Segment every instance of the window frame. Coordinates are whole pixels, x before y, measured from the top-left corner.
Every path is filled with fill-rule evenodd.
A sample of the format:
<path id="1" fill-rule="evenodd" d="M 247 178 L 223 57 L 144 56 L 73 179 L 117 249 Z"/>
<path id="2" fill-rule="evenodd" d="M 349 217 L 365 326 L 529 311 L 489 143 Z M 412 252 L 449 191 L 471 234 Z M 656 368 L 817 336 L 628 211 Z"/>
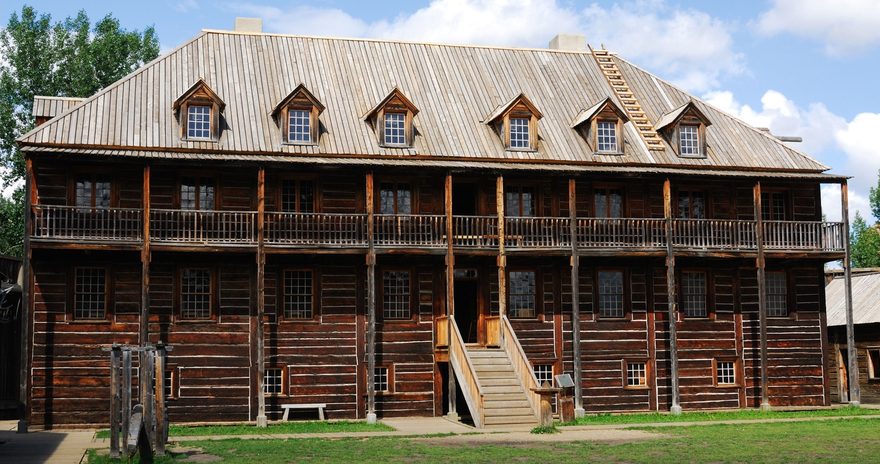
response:
<path id="1" fill-rule="evenodd" d="M 540 274 L 537 268 L 521 267 L 513 267 L 507 269 L 507 277 L 505 282 L 506 286 L 508 307 L 506 313 L 507 317 L 513 320 L 539 320 L 543 313 L 539 305 L 540 297 Z M 511 312 L 511 304 L 513 300 L 511 290 L 511 284 L 513 280 L 510 275 L 514 273 L 532 273 L 534 276 L 534 293 L 532 296 L 532 306 L 533 315 L 527 316 L 514 316 Z"/>
<path id="2" fill-rule="evenodd" d="M 166 387 L 171 392 L 167 395 L 165 395 L 165 400 L 175 400 L 180 398 L 179 385 L 179 370 L 178 366 L 174 365 L 166 365 L 165 367 L 164 374 L 169 374 L 168 382 L 166 382 Z"/>
<path id="3" fill-rule="evenodd" d="M 595 153 L 602 155 L 618 155 L 622 153 L 621 122 L 619 118 L 615 119 L 604 117 L 596 117 L 594 124 L 595 125 L 594 134 L 594 139 Z M 611 124 L 614 130 L 614 134 L 615 146 L 613 150 L 601 150 L 601 138 L 600 133 L 602 124 Z"/>
<path id="4" fill-rule="evenodd" d="M 313 105 L 307 105 L 300 103 L 293 103 L 288 105 L 284 108 L 282 122 L 282 145 L 303 146 L 313 146 L 318 145 L 319 127 L 319 112 L 317 107 Z M 290 119 L 293 111 L 303 111 L 308 114 L 309 128 L 308 135 L 309 139 L 304 141 L 292 140 L 290 138 L 291 134 L 290 129 Z"/>
<path id="5" fill-rule="evenodd" d="M 91 265 L 89 266 L 71 266 L 68 279 L 68 301 L 70 302 L 68 315 L 69 321 L 83 323 L 95 323 L 110 322 L 113 318 L 114 314 L 112 310 L 114 301 L 112 297 L 113 289 L 113 282 L 112 278 L 113 274 L 111 266 L 105 265 Z M 100 317 L 89 318 L 77 316 L 77 271 L 81 269 L 98 269 L 104 271 L 104 282 L 103 297 L 104 303 L 103 315 Z"/>
<path id="6" fill-rule="evenodd" d="M 276 319 L 291 322 L 314 322 L 320 320 L 320 312 L 318 307 L 319 281 L 319 275 L 318 268 L 310 267 L 286 267 L 280 270 L 279 284 L 280 294 L 280 308 L 276 309 Z M 287 311 L 287 300 L 288 294 L 286 282 L 286 277 L 288 272 L 309 272 L 311 275 L 311 316 L 306 318 L 293 317 L 289 317 Z"/>
<path id="7" fill-rule="evenodd" d="M 689 319 L 700 320 L 713 319 L 715 314 L 714 307 L 714 295 L 713 291 L 714 285 L 714 280 L 711 271 L 706 268 L 682 268 L 678 275 L 677 286 L 678 305 L 679 309 L 678 313 L 681 320 Z M 704 277 L 704 285 L 705 311 L 705 315 L 688 315 L 685 308 L 685 274 L 702 274 Z"/>
<path id="8" fill-rule="evenodd" d="M 78 172 L 68 177 L 67 196 L 67 205 L 75 207 L 84 212 L 91 210 L 117 208 L 119 203 L 117 182 L 115 182 L 111 176 L 104 172 Z M 90 205 L 81 206 L 77 204 L 78 197 L 77 192 L 77 186 L 82 181 L 88 181 L 92 186 Z M 97 195 L 96 184 L 107 182 L 110 187 L 110 192 L 108 206 L 104 207 L 100 207 L 96 206 Z"/>
<path id="9" fill-rule="evenodd" d="M 407 124 L 408 116 L 406 111 L 393 110 L 391 111 L 382 111 L 381 116 L 381 128 L 382 146 L 392 148 L 409 147 Z M 403 132 L 399 136 L 402 140 L 398 143 L 389 140 L 389 137 L 393 139 L 397 137 L 394 133 L 399 130 Z M 393 121 L 391 116 L 400 117 L 400 121 Z M 397 128 L 393 125 L 399 122 L 401 127 Z M 388 123 L 391 122 L 392 126 L 390 128 Z M 388 133 L 390 129 L 391 134 Z"/>
<path id="10" fill-rule="evenodd" d="M 264 367 L 264 376 L 262 384 L 263 389 L 262 393 L 264 397 L 280 398 L 289 397 L 289 371 L 287 365 L 279 365 L 271 364 Z M 266 378 L 270 370 L 276 370 L 280 371 L 280 381 L 279 392 L 267 392 L 266 389 L 267 385 Z"/>
<path id="11" fill-rule="evenodd" d="M 601 184 L 599 185 L 594 185 L 591 190 L 592 201 L 590 203 L 592 217 L 598 219 L 620 219 L 629 217 L 628 210 L 626 190 L 623 185 L 605 184 Z M 621 199 L 621 216 L 598 216 L 597 199 L 597 194 L 601 192 L 606 196 L 605 207 L 607 212 L 611 212 L 611 205 L 610 200 L 611 196 L 609 193 L 615 191 L 619 192 Z"/>
<path id="12" fill-rule="evenodd" d="M 221 137 L 222 117 L 221 113 L 226 105 L 207 84 L 203 79 L 200 79 L 172 104 L 178 121 L 179 129 L 179 138 L 181 142 L 200 143 L 217 143 Z M 190 138 L 188 125 L 189 119 L 189 110 L 190 106 L 209 106 L 209 138 Z"/>
<path id="13" fill-rule="evenodd" d="M 319 213 L 321 201 L 320 196 L 319 177 L 314 175 L 302 176 L 283 176 L 278 179 L 275 197 L 276 204 L 275 208 L 278 212 L 289 213 L 295 213 L 310 214 L 307 212 L 302 211 L 301 200 L 301 187 L 302 183 L 311 183 L 312 187 L 312 209 L 311 213 Z M 284 208 L 284 188 L 286 182 L 291 182 L 295 183 L 295 210 L 291 211 Z"/>
<path id="14" fill-rule="evenodd" d="M 676 139 L 679 155 L 684 158 L 705 158 L 704 140 L 704 136 L 702 124 L 691 122 L 679 122 L 676 132 Z M 684 128 L 693 128 L 695 138 L 693 146 L 696 152 L 692 153 L 685 153 L 683 144 Z"/>
<path id="15" fill-rule="evenodd" d="M 765 286 L 767 298 L 766 305 L 767 313 L 765 317 L 777 319 L 786 319 L 791 318 L 794 312 L 791 308 L 791 302 L 796 301 L 792 297 L 792 290 L 794 287 L 790 280 L 795 275 L 784 269 L 765 270 Z M 771 291 L 770 278 L 771 275 L 781 275 L 785 287 L 783 292 L 785 308 L 785 314 L 777 313 L 771 313 L 770 300 Z M 773 295 L 780 295 L 780 293 L 776 293 Z"/>
<path id="16" fill-rule="evenodd" d="M 219 282 L 219 276 L 217 271 L 214 267 L 199 265 L 181 266 L 177 268 L 176 283 L 176 301 L 177 307 L 175 313 L 175 320 L 178 322 L 208 322 L 217 320 L 219 309 L 219 294 L 218 290 Z M 210 313 L 208 317 L 202 317 L 196 318 L 183 316 L 183 299 L 184 295 L 183 286 L 183 275 L 185 270 L 194 270 L 207 271 L 210 279 L 209 287 L 210 293 L 208 301 L 210 305 Z"/>
<path id="17" fill-rule="evenodd" d="M 867 364 L 867 380 L 870 382 L 875 382 L 880 381 L 880 347 L 867 347 L 865 349 Z M 872 356 L 873 352 L 876 356 Z"/>
<path id="18" fill-rule="evenodd" d="M 740 388 L 742 385 L 742 377 L 743 373 L 741 370 L 741 359 L 734 357 L 717 357 L 712 359 L 711 369 L 712 369 L 711 373 L 713 381 L 713 386 L 720 389 L 731 388 Z M 718 373 L 718 365 L 723 362 L 733 364 L 732 369 L 733 369 L 734 383 L 720 383 Z"/>
<path id="19" fill-rule="evenodd" d="M 374 393 L 378 396 L 383 396 L 392 395 L 396 393 L 395 384 L 396 382 L 394 364 L 392 363 L 384 363 L 380 364 L 375 364 L 375 370 L 386 369 L 386 376 L 387 390 L 380 390 L 376 388 L 376 380 L 378 377 L 376 372 L 374 370 Z M 365 370 L 367 367 L 365 364 Z"/>
<path id="20" fill-rule="evenodd" d="M 516 184 L 514 185 L 504 185 L 504 213 L 505 217 L 521 217 L 530 218 L 539 217 L 542 215 L 539 211 L 542 202 L 539 198 L 540 193 L 540 188 L 533 184 Z M 533 214 L 530 216 L 523 215 L 523 194 L 527 191 L 531 194 L 532 200 L 532 208 Z M 513 194 L 518 196 L 518 201 L 519 209 L 518 214 L 509 214 L 508 207 L 508 194 Z"/>
<path id="21" fill-rule="evenodd" d="M 618 267 L 601 267 L 595 269 L 594 274 L 594 316 L 596 320 L 628 320 L 631 313 L 629 275 L 626 268 Z M 618 272 L 622 274 L 622 297 L 621 301 L 622 309 L 622 316 L 617 316 L 603 315 L 601 307 L 602 295 L 600 289 L 601 285 L 600 278 L 601 273 L 607 272 Z"/>
<path id="22" fill-rule="evenodd" d="M 374 184 L 377 186 L 374 196 L 374 212 L 378 215 L 385 215 L 406 216 L 419 214 L 418 203 L 417 205 L 418 191 L 416 188 L 416 183 L 408 179 L 398 179 L 386 180 L 380 179 L 379 182 Z M 393 213 L 382 213 L 382 193 L 385 185 L 391 185 L 393 194 Z M 402 186 L 406 186 L 410 196 L 410 213 L 400 213 L 399 193 Z"/>
<path id="23" fill-rule="evenodd" d="M 383 322 L 406 322 L 411 321 L 417 316 L 418 308 L 415 303 L 414 286 L 414 276 L 416 275 L 414 269 L 406 267 L 389 267 L 383 268 L 379 274 L 380 279 L 377 279 L 376 284 L 378 286 L 377 293 L 379 297 L 379 302 L 381 302 L 381 311 L 377 311 L 377 318 Z M 408 272 L 408 307 L 407 309 L 408 315 L 404 317 L 386 317 L 385 284 L 385 274 L 391 272 Z"/>
<path id="24" fill-rule="evenodd" d="M 220 210 L 221 201 L 220 188 L 221 179 L 213 173 L 202 174 L 195 172 L 183 172 L 178 175 L 173 199 L 175 209 L 183 211 L 193 212 L 204 211 L 216 211 Z M 192 209 L 185 209 L 182 205 L 182 189 L 184 182 L 190 178 L 194 179 L 195 195 L 195 201 L 196 207 Z M 200 188 L 205 185 L 209 185 L 213 188 L 213 199 L 214 203 L 212 209 L 201 209 L 200 205 L 201 201 Z M 210 179 L 211 183 L 207 184 L 203 183 L 202 180 Z"/>
<path id="25" fill-rule="evenodd" d="M 695 189 L 686 188 L 677 190 L 675 198 L 676 199 L 675 212 L 676 214 L 675 219 L 701 220 L 713 218 L 711 213 L 710 215 L 710 200 L 706 190 L 697 188 Z M 703 217 L 694 217 L 694 200 L 698 194 L 703 198 Z M 682 197 L 687 197 L 688 203 L 688 208 L 687 215 L 682 215 L 681 203 Z"/>
<path id="26" fill-rule="evenodd" d="M 791 202 L 789 192 L 788 190 L 780 188 L 762 188 L 761 197 L 761 207 L 762 221 L 784 221 L 791 220 L 792 216 L 791 211 Z M 774 216 L 772 205 L 774 197 L 781 198 L 781 202 L 783 210 L 781 218 Z"/>
<path id="27" fill-rule="evenodd" d="M 532 152 L 537 151 L 537 142 L 539 137 L 537 129 L 537 119 L 534 114 L 527 110 L 524 106 L 520 108 L 521 102 L 505 114 L 501 121 L 502 140 L 506 151 L 511 151 Z M 524 119 L 526 123 L 525 127 L 527 131 L 527 142 L 525 146 L 521 147 L 514 147 L 512 144 L 512 132 L 513 128 L 512 119 Z"/>
<path id="28" fill-rule="evenodd" d="M 651 364 L 647 358 L 625 358 L 621 360 L 622 378 L 622 385 L 625 390 L 647 390 L 651 388 L 651 374 L 652 376 Z M 630 377 L 629 374 L 629 364 L 642 364 L 644 367 L 644 383 L 637 385 L 630 385 L 629 382 Z"/>

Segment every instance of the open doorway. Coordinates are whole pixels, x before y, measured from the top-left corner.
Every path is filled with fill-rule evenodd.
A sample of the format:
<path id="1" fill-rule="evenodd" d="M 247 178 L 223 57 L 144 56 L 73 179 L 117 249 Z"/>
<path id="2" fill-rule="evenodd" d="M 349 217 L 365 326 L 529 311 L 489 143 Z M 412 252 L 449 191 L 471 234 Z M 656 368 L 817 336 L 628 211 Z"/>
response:
<path id="1" fill-rule="evenodd" d="M 839 398 L 841 403 L 849 403 L 848 367 L 848 356 L 846 348 L 838 350 L 837 362 L 838 364 L 838 380 Z"/>
<path id="2" fill-rule="evenodd" d="M 479 285 L 476 269 L 456 269 L 455 273 L 454 286 L 455 321 L 465 343 L 479 343 L 479 338 L 478 331 L 480 314 L 479 295 Z"/>
<path id="3" fill-rule="evenodd" d="M 455 183 L 453 186 L 453 214 L 458 215 L 473 216 L 477 215 L 477 194 L 476 185 L 472 183 Z"/>

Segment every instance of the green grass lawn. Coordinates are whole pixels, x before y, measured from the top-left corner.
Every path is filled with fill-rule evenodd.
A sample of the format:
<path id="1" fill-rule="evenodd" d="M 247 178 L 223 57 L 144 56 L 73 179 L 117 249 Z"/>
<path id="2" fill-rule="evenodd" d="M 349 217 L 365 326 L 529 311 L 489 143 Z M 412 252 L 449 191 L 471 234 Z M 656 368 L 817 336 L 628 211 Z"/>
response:
<path id="1" fill-rule="evenodd" d="M 763 463 L 811 462 L 859 463 L 875 462 L 880 452 L 880 424 L 874 420 L 855 418 L 850 420 L 785 423 L 761 423 L 730 425 L 711 424 L 683 427 L 639 428 L 664 434 L 663 438 L 632 443 L 612 445 L 586 442 L 560 443 L 469 444 L 428 442 L 410 438 L 388 437 L 332 439 L 313 438 L 293 440 L 244 440 L 236 439 L 216 441 L 186 442 L 185 446 L 199 448 L 204 453 L 219 457 L 223 463 L 277 462 L 281 463 L 300 462 L 320 463 L 343 462 L 398 462 L 402 463 L 461 462 L 475 463 L 518 462 L 602 462 L 655 463 L 722 462 Z M 93 464 L 113 462 L 92 451 L 88 461 Z M 181 454 L 156 462 L 175 463 L 185 459 L 188 455 Z"/>
<path id="2" fill-rule="evenodd" d="M 861 408 L 843 407 L 843 408 L 806 411 L 772 411 L 766 412 L 754 409 L 711 412 L 684 412 L 678 416 L 665 413 L 625 414 L 608 414 L 590 415 L 577 419 L 573 422 L 558 424 L 562 426 L 584 425 L 634 424 L 676 422 L 696 422 L 730 420 L 746 420 L 796 418 L 831 417 L 839 417 L 869 415 L 880 415 L 880 410 Z"/>
<path id="3" fill-rule="evenodd" d="M 169 437 L 182 436 L 236 435 L 288 434 L 307 433 L 358 432 L 373 432 L 394 431 L 392 427 L 380 423 L 374 424 L 369 424 L 363 421 L 294 421 L 271 424 L 265 428 L 257 428 L 254 424 L 198 426 L 184 426 L 170 425 L 169 432 Z M 97 438 L 109 438 L 109 430 L 105 429 L 97 432 Z"/>

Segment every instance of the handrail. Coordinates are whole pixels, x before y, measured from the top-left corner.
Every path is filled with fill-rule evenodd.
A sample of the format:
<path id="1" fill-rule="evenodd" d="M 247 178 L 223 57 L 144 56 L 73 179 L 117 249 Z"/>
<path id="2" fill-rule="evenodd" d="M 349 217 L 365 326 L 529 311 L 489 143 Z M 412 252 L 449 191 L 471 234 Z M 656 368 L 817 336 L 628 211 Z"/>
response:
<path id="1" fill-rule="evenodd" d="M 570 248 L 571 242 L 569 222 L 571 218 L 565 217 L 506 217 L 505 222 L 505 247 L 512 249 L 522 248 L 526 249 L 533 248 L 552 248 L 556 249 L 565 248 Z"/>
<path id="2" fill-rule="evenodd" d="M 720 219 L 673 219 L 673 246 L 679 248 L 726 250 L 753 250 L 757 248 L 754 220 Z"/>
<path id="3" fill-rule="evenodd" d="M 843 228 L 843 223 L 839 222 L 813 221 L 775 221 L 763 220 L 765 247 L 769 250 L 790 250 L 794 249 L 803 250 L 844 251 L 844 240 L 848 239 Z"/>
<path id="4" fill-rule="evenodd" d="M 150 216 L 151 240 L 157 242 L 209 244 L 223 244 L 227 243 L 242 244 L 256 244 L 256 211 L 211 210 L 151 209 Z"/>
<path id="5" fill-rule="evenodd" d="M 453 316 L 450 314 L 448 322 L 451 328 L 451 337 L 449 349 L 449 362 L 462 388 L 461 392 L 470 410 L 476 428 L 482 428 L 484 424 L 484 393 L 479 383 L 474 365 L 468 354 L 462 337 Z"/>
<path id="6" fill-rule="evenodd" d="M 498 220 L 497 216 L 469 216 L 455 215 L 453 218 L 453 245 L 457 248 L 479 248 L 494 249 L 498 247 L 498 232 L 497 228 Z"/>
<path id="7" fill-rule="evenodd" d="M 31 210 L 32 226 L 32 239 L 43 239 L 90 240 L 121 242 L 136 242 L 142 240 L 142 210 L 137 208 L 89 207 L 58 205 L 33 205 Z"/>
<path id="8" fill-rule="evenodd" d="M 265 212 L 265 244 L 274 245 L 319 246 L 338 247 L 350 246 L 357 247 L 366 246 L 366 214 L 310 213 L 281 212 Z"/>
<path id="9" fill-rule="evenodd" d="M 502 317 L 501 330 L 501 344 L 503 348 L 510 360 L 514 370 L 524 390 L 534 414 L 538 419 L 540 416 L 540 406 L 541 402 L 540 395 L 534 391 L 540 387 L 531 365 L 515 333 L 509 320 L 506 315 Z"/>
<path id="10" fill-rule="evenodd" d="M 374 218 L 375 224 L 375 246 L 408 246 L 431 247 L 446 247 L 445 230 L 446 215 L 419 214 L 415 215 L 409 214 L 375 214 Z"/>
<path id="11" fill-rule="evenodd" d="M 578 247 L 586 249 L 605 248 L 648 248 L 661 249 L 665 247 L 666 240 L 665 231 L 665 220 L 656 218 L 576 218 L 576 228 Z"/>

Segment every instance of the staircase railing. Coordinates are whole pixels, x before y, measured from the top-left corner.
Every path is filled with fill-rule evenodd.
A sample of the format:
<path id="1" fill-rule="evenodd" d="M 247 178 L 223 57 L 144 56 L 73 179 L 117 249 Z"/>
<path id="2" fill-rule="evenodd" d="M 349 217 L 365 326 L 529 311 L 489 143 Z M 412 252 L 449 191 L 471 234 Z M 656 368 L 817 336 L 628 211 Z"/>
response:
<path id="1" fill-rule="evenodd" d="M 534 373 L 531 365 L 507 317 L 503 315 L 501 325 L 501 347 L 503 348 L 510 360 L 513 368 L 524 389 L 532 410 L 536 417 L 540 417 L 540 395 L 533 390 L 540 387 Z"/>
<path id="2" fill-rule="evenodd" d="M 468 354 L 462 337 L 453 316 L 449 316 L 449 324 L 452 335 L 449 348 L 449 360 L 461 388 L 461 393 L 465 399 L 472 416 L 476 428 L 482 428 L 484 424 L 484 395 L 478 380 L 475 368 Z"/>

